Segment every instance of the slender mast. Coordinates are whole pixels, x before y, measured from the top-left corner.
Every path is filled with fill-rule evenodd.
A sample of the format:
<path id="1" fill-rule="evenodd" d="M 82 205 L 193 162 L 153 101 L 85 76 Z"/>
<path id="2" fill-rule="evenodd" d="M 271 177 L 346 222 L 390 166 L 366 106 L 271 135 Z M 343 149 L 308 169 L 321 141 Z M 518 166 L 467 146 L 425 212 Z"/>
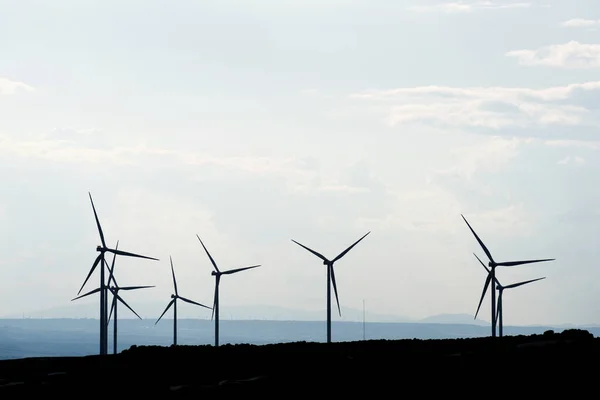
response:
<path id="1" fill-rule="evenodd" d="M 366 336 L 365 333 L 365 301 L 363 298 L 363 341 L 364 341 Z"/>

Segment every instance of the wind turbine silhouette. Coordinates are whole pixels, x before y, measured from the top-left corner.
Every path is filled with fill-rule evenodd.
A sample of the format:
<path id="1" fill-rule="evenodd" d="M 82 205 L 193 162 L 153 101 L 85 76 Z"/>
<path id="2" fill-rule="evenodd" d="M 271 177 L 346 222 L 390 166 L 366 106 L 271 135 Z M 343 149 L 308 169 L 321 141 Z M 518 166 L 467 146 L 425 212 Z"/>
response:
<path id="1" fill-rule="evenodd" d="M 197 237 L 205 251 L 211 262 L 215 270 L 211 271 L 211 276 L 215 276 L 215 283 L 214 298 L 211 319 L 215 319 L 215 347 L 219 347 L 219 288 L 221 276 L 235 273 L 250 269 L 256 268 L 262 265 L 257 265 L 223 271 L 219 270 L 216 263 L 213 258 L 208 251 L 206 247 L 203 243 L 199 236 L 196 234 Z"/>
<path id="2" fill-rule="evenodd" d="M 503 316 L 502 299 L 503 293 L 505 289 L 515 288 L 526 284 L 545 279 L 545 277 L 538 278 L 534 279 L 511 284 L 504 287 L 495 276 L 496 289 L 499 291 L 498 298 L 498 302 L 496 316 L 495 314 L 496 321 L 499 321 L 499 337 L 503 337 Z M 490 272 L 490 271 L 485 265 L 479 258 L 475 253 L 475 256 L 488 273 L 488 277 Z"/>
<path id="3" fill-rule="evenodd" d="M 179 295 L 173 266 L 172 258 L 170 256 L 170 262 L 171 266 L 174 289 L 175 293 L 171 295 L 171 300 L 163 312 L 155 323 L 156 325 L 172 305 L 174 310 L 174 334 L 173 345 L 177 346 L 177 300 L 179 299 L 185 302 L 203 307 L 208 309 L 212 309 L 207 306 L 194 301 L 190 300 Z"/>
<path id="4" fill-rule="evenodd" d="M 78 296 L 99 263 L 102 262 L 102 266 L 100 269 L 100 286 L 98 289 L 100 292 L 100 354 L 103 355 L 107 354 L 108 346 L 107 312 L 107 287 L 105 283 L 105 270 L 104 266 L 108 266 L 105 259 L 105 253 L 110 252 L 116 255 L 120 255 L 141 258 L 159 261 L 157 258 L 149 257 L 115 249 L 107 248 L 104 236 L 92 198 L 91 193 L 88 192 L 100 238 L 102 244 L 97 246 L 96 251 L 99 252 L 91 268 L 78 293 Z"/>
<path id="5" fill-rule="evenodd" d="M 495 282 L 495 268 L 498 266 L 515 266 L 525 264 L 549 261 L 552 261 L 556 259 L 543 259 L 519 261 L 495 262 L 490 252 L 463 215 L 461 213 L 461 216 L 480 245 L 486 254 L 489 260 L 488 265 L 490 270 L 485 282 L 484 287 L 475 318 L 478 312 L 486 292 L 487 288 L 492 280 Z M 496 337 L 496 292 L 492 288 L 491 293 L 491 307 L 492 337 Z"/>
<path id="6" fill-rule="evenodd" d="M 335 279 L 334 269 L 333 267 L 335 262 L 339 260 L 370 233 L 369 231 L 359 239 L 332 260 L 328 259 L 319 253 L 307 247 L 292 239 L 293 242 L 302 247 L 323 260 L 323 265 L 327 265 L 327 343 L 331 343 L 331 284 L 333 284 L 339 314 L 341 317 L 341 310 L 337 291 L 337 287 Z"/>
<path id="7" fill-rule="evenodd" d="M 139 319 L 142 319 L 118 294 L 120 290 L 135 290 L 145 288 L 151 288 L 156 286 L 137 286 L 119 287 L 114 276 L 114 271 L 116 256 L 114 253 L 111 266 L 109 271 L 108 288 L 111 292 L 113 296 L 110 312 L 107 319 L 107 327 L 109 323 L 114 309 L 113 332 L 113 354 L 117 354 L 117 326 L 118 320 L 117 309 L 117 300 L 119 301 L 132 311 Z M 115 249 L 117 250 L 119 242 L 117 241 Z M 111 288 L 111 279 L 114 285 Z"/>
<path id="8" fill-rule="evenodd" d="M 112 265 L 109 270 L 109 276 L 107 288 L 112 292 L 113 298 L 111 310 L 112 315 L 112 308 L 116 309 L 115 310 L 113 340 L 113 350 L 115 355 L 117 352 L 117 322 L 116 301 L 117 299 L 122 303 L 135 314 L 138 318 L 142 319 L 118 294 L 118 290 L 131 290 L 141 288 L 154 287 L 152 286 L 121 287 L 116 286 L 116 281 L 114 280 L 113 271 L 116 257 L 116 253 L 113 257 Z M 101 288 L 99 287 L 88 292 L 71 300 L 72 301 L 97 293 L 101 291 Z M 110 283 L 111 279 L 112 279 L 116 287 L 110 287 Z M 110 314 L 107 319 L 107 327 L 110 319 Z M 103 264 L 108 268 L 108 266 L 103 260 Z M 117 243 L 116 249 L 118 246 L 118 241 Z"/>

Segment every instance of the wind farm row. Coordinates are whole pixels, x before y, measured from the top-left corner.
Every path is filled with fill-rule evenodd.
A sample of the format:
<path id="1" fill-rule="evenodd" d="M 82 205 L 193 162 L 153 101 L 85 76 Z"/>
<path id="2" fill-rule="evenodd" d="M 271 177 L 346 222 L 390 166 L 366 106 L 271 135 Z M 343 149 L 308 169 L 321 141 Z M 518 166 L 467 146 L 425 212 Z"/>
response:
<path id="1" fill-rule="evenodd" d="M 119 302 L 125 306 L 139 318 L 143 319 L 125 301 L 118 292 L 122 291 L 136 290 L 155 286 L 130 286 L 120 287 L 117 283 L 115 276 L 115 263 L 117 255 L 160 261 L 156 258 L 125 251 L 118 249 L 119 241 L 113 249 L 107 246 L 104 235 L 92 196 L 88 193 L 101 242 L 96 248 L 98 255 L 73 301 L 99 292 L 100 298 L 100 355 L 108 354 L 108 329 L 111 318 L 113 319 L 113 352 L 117 354 L 117 306 Z M 483 262 L 474 252 L 474 255 L 486 271 L 487 275 L 477 310 L 474 318 L 477 317 L 487 290 L 491 285 L 491 335 L 495 338 L 498 331 L 499 337 L 503 335 L 502 323 L 503 319 L 502 298 L 505 289 L 511 289 L 541 280 L 545 277 L 527 280 L 503 286 L 496 277 L 496 266 L 508 267 L 526 264 L 550 261 L 555 259 L 542 259 L 496 262 L 486 246 L 463 215 L 460 215 L 489 259 L 487 267 Z M 260 267 L 260 264 L 246 267 L 224 270 L 220 269 L 198 234 L 195 234 L 210 261 L 213 268 L 211 275 L 215 277 L 214 296 L 212 306 L 208 306 L 190 299 L 179 294 L 172 256 L 169 257 L 173 283 L 173 292 L 166 307 L 155 323 L 159 322 L 172 306 L 173 312 L 173 344 L 177 346 L 177 301 L 180 300 L 186 303 L 212 310 L 211 320 L 214 320 L 214 345 L 219 347 L 219 290 L 221 277 Z M 371 232 L 369 231 L 332 259 L 327 258 L 318 252 L 291 238 L 292 242 L 318 257 L 327 268 L 326 297 L 326 305 L 327 343 L 331 343 L 332 339 L 331 324 L 331 288 L 333 288 L 339 315 L 341 316 L 341 310 L 338 296 L 334 265 Z M 99 264 L 100 286 L 82 295 L 82 291 Z M 113 253 L 113 258 L 110 267 L 106 259 L 106 253 Z M 108 301 L 109 293 L 113 295 L 109 312 Z"/>

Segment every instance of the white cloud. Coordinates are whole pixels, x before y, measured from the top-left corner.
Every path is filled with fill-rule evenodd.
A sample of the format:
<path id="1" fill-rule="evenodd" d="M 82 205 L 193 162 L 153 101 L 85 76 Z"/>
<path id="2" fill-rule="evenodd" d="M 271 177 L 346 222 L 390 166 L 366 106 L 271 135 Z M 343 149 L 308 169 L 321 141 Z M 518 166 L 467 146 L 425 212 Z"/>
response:
<path id="1" fill-rule="evenodd" d="M 303 157 L 230 156 L 218 156 L 186 149 L 166 149 L 137 144 L 106 146 L 96 148 L 86 145 L 89 141 L 93 146 L 100 131 L 96 129 L 78 130 L 70 128 L 55 128 L 47 135 L 42 135 L 36 139 L 24 140 L 15 139 L 9 135 L 0 135 L 0 154 L 12 155 L 24 158 L 63 164 L 104 166 L 108 168 L 127 165 L 132 166 L 151 166 L 155 169 L 162 165 L 186 168 L 200 172 L 204 178 L 214 179 L 246 174 L 255 177 L 277 177 L 284 178 L 290 193 L 305 194 L 323 192 L 367 193 L 370 189 L 356 184 L 341 182 L 334 172 L 330 174 L 311 159 Z"/>
<path id="2" fill-rule="evenodd" d="M 402 125 L 415 122 L 440 123 L 447 126 L 466 127 L 485 127 L 495 129 L 510 127 L 524 127 L 557 125 L 568 126 L 583 124 L 595 124 L 593 112 L 582 106 L 568 103 L 575 93 L 600 91 L 600 81 L 538 89 L 501 87 L 480 87 L 460 88 L 437 86 L 427 86 L 386 90 L 373 90 L 352 94 L 350 98 L 380 102 L 388 111 L 385 123 L 391 126 Z"/>
<path id="3" fill-rule="evenodd" d="M 17 93 L 17 91 L 22 90 L 30 92 L 34 91 L 34 88 L 22 82 L 17 81 L 13 81 L 7 78 L 0 77 L 0 95 L 11 95 Z"/>
<path id="4" fill-rule="evenodd" d="M 594 20 L 578 18 L 574 18 L 574 19 L 567 20 L 561 23 L 561 26 L 565 27 L 574 28 L 589 28 L 597 26 L 600 26 L 600 20 Z"/>
<path id="5" fill-rule="evenodd" d="M 585 159 L 581 157 L 577 156 L 573 156 L 575 157 L 569 155 L 565 157 L 565 158 L 558 161 L 557 164 L 562 165 L 573 165 L 580 166 L 584 164 L 585 163 Z"/>
<path id="6" fill-rule="evenodd" d="M 512 2 L 506 3 L 494 1 L 476 1 L 468 2 L 460 1 L 458 2 L 452 2 L 440 3 L 432 5 L 422 5 L 409 7 L 410 10 L 421 12 L 431 12 L 433 11 L 450 13 L 469 12 L 480 9 L 497 9 L 520 8 L 530 7 L 532 3 L 524 2 Z"/>
<path id="7" fill-rule="evenodd" d="M 571 140 L 547 140 L 544 142 L 547 146 L 558 147 L 570 147 L 583 148 L 593 150 L 600 150 L 600 141 L 593 141 Z"/>
<path id="8" fill-rule="evenodd" d="M 483 227 L 487 230 L 494 231 L 495 234 L 510 236 L 516 235 L 521 236 L 528 236 L 532 235 L 536 225 L 534 215 L 531 211 L 527 209 L 521 204 L 512 204 L 505 207 L 494 209 L 479 213 L 463 213 L 473 228 L 479 234 L 477 226 Z"/>
<path id="9" fill-rule="evenodd" d="M 577 41 L 572 41 L 562 44 L 545 46 L 534 50 L 525 49 L 506 52 L 506 56 L 516 58 L 521 65 L 532 66 L 546 66 L 576 69 L 585 69 L 600 68 L 600 44 L 584 44 Z"/>
<path id="10" fill-rule="evenodd" d="M 523 144 L 531 142 L 531 139 L 516 138 L 516 137 L 508 139 L 499 137 L 490 137 L 477 144 L 454 148 L 449 150 L 456 160 L 456 164 L 452 168 L 434 170 L 434 174 L 448 176 L 448 175 L 464 177 L 469 180 L 478 171 L 494 172 L 515 158 L 518 154 L 518 147 Z"/>

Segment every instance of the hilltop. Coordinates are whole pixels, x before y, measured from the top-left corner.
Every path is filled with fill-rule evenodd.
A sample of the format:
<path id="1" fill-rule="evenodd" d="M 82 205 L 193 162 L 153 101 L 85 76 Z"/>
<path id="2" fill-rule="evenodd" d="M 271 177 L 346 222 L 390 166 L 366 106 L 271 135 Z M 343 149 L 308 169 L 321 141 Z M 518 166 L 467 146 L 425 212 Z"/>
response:
<path id="1" fill-rule="evenodd" d="M 566 330 L 559 334 L 549 331 L 542 335 L 442 340 L 382 340 L 335 343 L 328 344 L 303 342 L 261 345 L 237 344 L 215 348 L 211 346 L 133 346 L 117 355 L 76 357 L 36 358 L 0 361 L 0 395 L 78 395 L 99 389 L 99 382 L 111 383 L 119 395 L 148 395 L 154 398 L 197 398 L 201 395 L 232 394 L 257 395 L 280 398 L 329 394 L 340 396 L 373 395 L 399 396 L 403 394 L 423 395 L 442 394 L 470 395 L 493 390 L 512 396 L 519 387 L 519 394 L 544 395 L 568 390 L 569 396 L 576 396 L 577 392 L 593 389 L 600 351 L 600 340 L 584 330 Z M 498 380 L 492 388 L 491 378 Z"/>

